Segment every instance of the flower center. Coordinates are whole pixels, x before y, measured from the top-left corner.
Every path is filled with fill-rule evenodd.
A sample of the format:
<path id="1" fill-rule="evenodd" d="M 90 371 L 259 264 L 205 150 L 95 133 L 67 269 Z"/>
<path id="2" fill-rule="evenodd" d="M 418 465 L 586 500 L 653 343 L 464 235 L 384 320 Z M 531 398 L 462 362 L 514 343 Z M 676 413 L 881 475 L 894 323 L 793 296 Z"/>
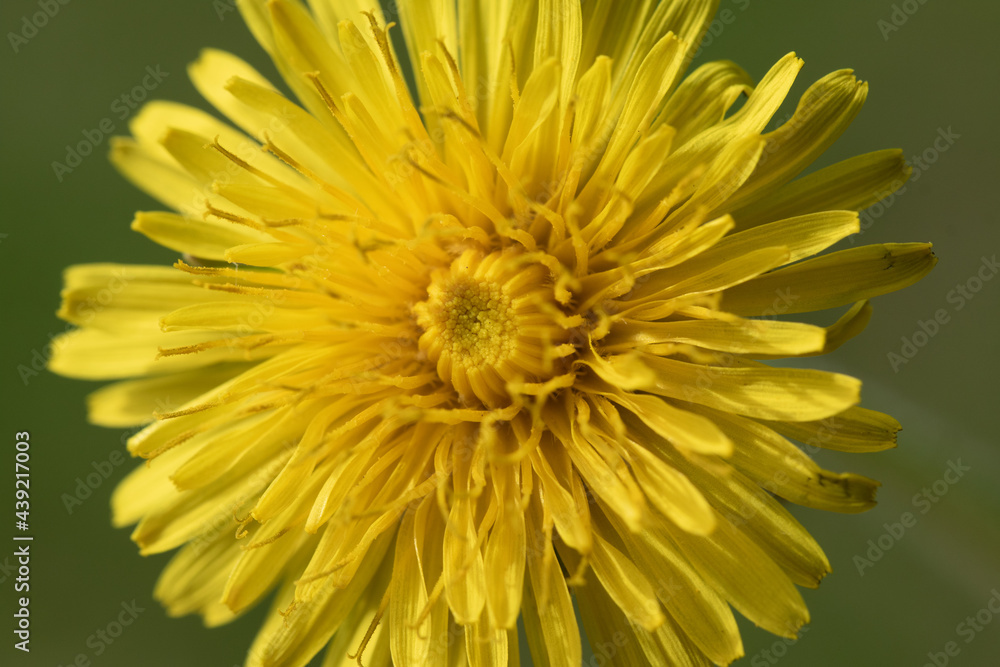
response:
<path id="1" fill-rule="evenodd" d="M 508 383 L 514 381 L 537 381 L 551 375 L 559 344 L 566 340 L 566 331 L 551 318 L 556 309 L 547 272 L 542 266 L 524 261 L 523 257 L 511 252 L 496 252 L 485 256 L 478 251 L 468 250 L 448 267 L 433 273 L 426 300 L 413 307 L 417 322 L 423 330 L 419 340 L 420 349 L 436 366 L 440 378 L 454 387 L 462 401 L 467 404 L 483 404 L 490 408 L 504 407 L 510 403 Z"/>
<path id="2" fill-rule="evenodd" d="M 515 319 L 510 297 L 501 285 L 491 282 L 460 277 L 448 281 L 440 291 L 437 323 L 442 339 L 443 347 L 449 351 L 454 363 L 460 363 L 466 366 L 494 365 L 510 356 L 516 335 Z"/>

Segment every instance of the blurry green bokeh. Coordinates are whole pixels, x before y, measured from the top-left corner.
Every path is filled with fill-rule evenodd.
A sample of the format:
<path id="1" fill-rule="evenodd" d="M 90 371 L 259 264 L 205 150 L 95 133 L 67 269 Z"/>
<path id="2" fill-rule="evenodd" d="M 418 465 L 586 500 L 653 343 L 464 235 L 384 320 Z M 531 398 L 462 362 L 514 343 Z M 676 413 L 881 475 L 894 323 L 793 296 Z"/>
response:
<path id="1" fill-rule="evenodd" d="M 955 296 L 1000 249 L 1000 228 L 995 211 L 1000 135 L 996 130 L 999 8 L 994 2 L 967 0 L 803 2 L 799 0 L 721 0 L 722 11 L 700 59 L 734 59 L 758 79 L 783 54 L 794 49 L 807 62 L 792 96 L 829 71 L 850 66 L 871 85 L 868 104 L 852 128 L 815 166 L 890 146 L 927 160 L 906 192 L 869 216 L 861 242 L 933 241 L 941 262 L 932 275 L 913 288 L 875 300 L 875 317 L 866 334 L 813 365 L 861 377 L 867 406 L 894 414 L 905 426 L 898 450 L 866 457 L 820 453 L 822 465 L 858 472 L 884 481 L 878 508 L 860 517 L 795 510 L 826 550 L 835 570 L 817 591 L 804 591 L 814 622 L 794 645 L 744 625 L 747 666 L 923 665 L 955 641 L 949 664 L 979 667 L 1000 664 L 1000 617 L 976 632 L 964 619 L 981 614 L 977 624 L 994 615 L 980 612 L 1000 585 L 1000 494 L 997 440 L 997 334 L 1000 329 L 1000 279 L 984 282 L 972 298 Z M 183 0 L 155 3 L 15 1 L 0 4 L 3 150 L 0 238 L 4 324 L 2 352 L 3 422 L 2 508 L 12 501 L 13 433 L 30 431 L 32 447 L 32 654 L 13 651 L 12 516 L 0 533 L 0 609 L 3 665 L 69 665 L 81 653 L 97 666 L 238 666 L 262 618 L 263 608 L 224 628 L 205 630 L 195 618 L 169 619 L 152 598 L 153 585 L 168 556 L 140 558 L 126 531 L 110 528 L 108 507 L 111 490 L 135 462 L 113 465 L 128 433 L 87 425 L 84 397 L 97 386 L 33 372 L 52 336 L 66 327 L 55 317 L 63 267 L 82 262 L 169 263 L 176 256 L 128 229 L 134 211 L 161 208 L 118 176 L 108 163 L 106 131 L 127 133 L 128 97 L 139 96 L 148 67 L 162 74 L 150 96 L 204 106 L 185 77 L 185 67 L 205 45 L 235 51 L 270 75 L 274 71 L 227 0 Z M 950 317 L 909 361 L 894 368 L 886 355 L 900 350 L 940 308 Z M 51 166 L 88 135 L 98 147 L 60 180 Z M 144 610 L 111 644 L 96 636 L 132 601 Z M 63 501 L 89 473 L 110 473 L 84 501 L 69 512 Z M 25 26 L 44 4 L 59 10 L 34 32 Z M 900 538 L 884 536 L 906 511 L 917 518 Z M 970 469 L 953 485 L 941 483 L 950 464 L 959 462 Z M 935 503 L 917 498 L 927 488 Z"/>

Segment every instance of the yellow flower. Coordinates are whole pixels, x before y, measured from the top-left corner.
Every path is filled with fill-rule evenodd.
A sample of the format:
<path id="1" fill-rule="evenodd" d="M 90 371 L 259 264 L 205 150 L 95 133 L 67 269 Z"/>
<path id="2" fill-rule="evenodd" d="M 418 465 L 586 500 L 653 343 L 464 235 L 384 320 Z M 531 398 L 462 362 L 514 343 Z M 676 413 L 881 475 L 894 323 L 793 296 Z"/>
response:
<path id="1" fill-rule="evenodd" d="M 301 666 L 326 647 L 328 665 L 493 665 L 518 664 L 518 618 L 537 665 L 580 665 L 582 652 L 574 599 L 591 645 L 610 664 L 727 665 L 744 653 L 731 608 L 773 633 L 792 638 L 809 617 L 796 586 L 815 587 L 830 568 L 822 550 L 775 497 L 826 511 L 860 512 L 873 506 L 876 481 L 822 470 L 794 443 L 864 453 L 893 447 L 899 425 L 887 416 L 858 407 L 860 382 L 836 373 L 768 366 L 763 360 L 826 354 L 862 331 L 872 313 L 867 299 L 913 284 L 935 264 L 928 244 L 872 244 L 812 257 L 859 230 L 858 213 L 910 173 L 897 150 L 867 154 L 793 180 L 842 133 L 861 107 L 868 89 L 848 71 L 835 71 L 808 88 L 791 119 L 766 133 L 803 63 L 792 54 L 781 59 L 757 85 L 731 61 L 710 62 L 683 74 L 717 4 L 708 0 L 620 1 L 400 0 L 399 21 L 417 83 L 411 95 L 383 13 L 373 0 L 316 0 L 310 12 L 294 0 L 240 0 L 243 16 L 297 98 L 297 104 L 236 56 L 209 49 L 189 69 L 195 87 L 242 132 L 195 108 L 162 102 L 148 104 L 113 148 L 113 162 L 129 179 L 175 212 L 138 213 L 132 227 L 185 257 L 172 267 L 89 265 L 68 269 L 60 316 L 80 327 L 59 340 L 51 368 L 72 378 L 126 379 L 91 396 L 92 421 L 115 428 L 150 423 L 128 441 L 131 454 L 150 460 L 124 480 L 112 499 L 116 525 L 138 524 L 132 536 L 146 555 L 179 548 L 155 590 L 171 614 L 201 613 L 208 625 L 227 623 L 276 589 L 272 610 L 247 657 L 249 666 Z M 826 329 L 777 317 L 844 306 L 848 311 Z"/>

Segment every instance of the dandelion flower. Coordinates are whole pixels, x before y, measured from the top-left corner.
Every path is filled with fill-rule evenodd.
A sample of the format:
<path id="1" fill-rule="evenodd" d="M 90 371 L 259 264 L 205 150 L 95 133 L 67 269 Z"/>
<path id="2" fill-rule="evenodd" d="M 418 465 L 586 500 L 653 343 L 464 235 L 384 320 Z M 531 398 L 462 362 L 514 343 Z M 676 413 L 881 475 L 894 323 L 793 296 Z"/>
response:
<path id="1" fill-rule="evenodd" d="M 857 513 L 873 506 L 877 483 L 861 476 L 822 470 L 798 445 L 864 453 L 894 446 L 898 423 L 859 406 L 859 381 L 841 374 L 767 365 L 766 360 L 829 353 L 866 327 L 871 298 L 915 283 L 934 266 L 929 244 L 885 244 L 821 253 L 860 228 L 857 214 L 909 174 L 898 150 L 875 152 L 796 178 L 843 132 L 862 106 L 868 87 L 842 69 L 808 87 L 790 120 L 767 130 L 803 64 L 793 53 L 779 60 L 757 85 L 732 61 L 710 62 L 685 72 L 717 3 L 706 0 L 501 2 L 399 0 L 398 29 L 372 0 L 240 0 L 241 13 L 294 95 L 294 100 L 234 55 L 207 49 L 189 70 L 196 89 L 239 130 L 196 108 L 163 102 L 148 103 L 113 147 L 112 160 L 125 176 L 171 211 L 138 213 L 132 228 L 184 256 L 173 267 L 88 265 L 68 269 L 60 316 L 80 327 L 61 338 L 50 366 L 68 377 L 120 380 L 90 397 L 91 421 L 114 428 L 147 424 L 127 442 L 131 454 L 149 460 L 123 481 L 113 496 L 114 523 L 130 526 L 143 555 L 178 550 L 155 591 L 172 615 L 199 613 L 210 627 L 229 622 L 273 593 L 272 609 L 248 654 L 247 666 L 303 666 L 324 649 L 327 665 L 518 665 L 518 619 L 537 665 L 580 665 L 583 634 L 611 665 L 727 665 L 744 653 L 732 610 L 772 633 L 792 638 L 809 617 L 796 586 L 815 587 L 830 568 L 821 549 L 778 499 L 825 510 Z M 847 310 L 825 329 L 780 316 L 842 307 Z M 408 61 L 416 74 L 411 92 L 403 68 Z"/>

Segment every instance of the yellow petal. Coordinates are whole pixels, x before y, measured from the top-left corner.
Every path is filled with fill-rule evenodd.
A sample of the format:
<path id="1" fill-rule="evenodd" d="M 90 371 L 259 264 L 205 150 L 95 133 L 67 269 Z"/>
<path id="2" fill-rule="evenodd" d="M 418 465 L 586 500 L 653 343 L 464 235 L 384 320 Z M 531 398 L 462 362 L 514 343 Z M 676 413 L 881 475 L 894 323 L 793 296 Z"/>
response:
<path id="1" fill-rule="evenodd" d="M 520 488 L 516 485 L 512 466 L 494 467 L 492 479 L 499 509 L 498 516 L 486 544 L 484 562 L 487 600 L 490 624 L 495 628 L 504 629 L 516 628 L 516 622 L 520 611 L 524 577 L 526 542 L 524 512 L 520 505 Z"/>
<path id="2" fill-rule="evenodd" d="M 662 231 L 673 229 L 684 225 L 696 219 L 704 216 L 706 211 L 720 211 L 733 193 L 738 191 L 755 170 L 765 144 L 765 140 L 754 133 L 743 135 L 735 135 L 731 140 L 707 166 L 704 176 L 698 181 L 696 189 L 682 206 L 668 216 L 661 226 Z M 660 197 L 668 196 L 668 192 L 659 192 Z"/>
<path id="3" fill-rule="evenodd" d="M 901 429 L 900 423 L 890 416 L 885 414 L 859 407 L 853 407 L 843 412 L 820 421 L 791 422 L 783 421 L 770 421 L 765 423 L 777 432 L 801 442 L 811 451 L 818 447 L 833 450 L 858 453 L 880 451 L 896 447 L 897 441 L 897 434 Z"/>
<path id="4" fill-rule="evenodd" d="M 635 446 L 632 452 L 638 465 L 634 466 L 637 481 L 643 489 L 650 503 L 682 529 L 693 534 L 704 535 L 710 534 L 715 528 L 715 515 L 705 498 L 696 486 L 683 474 L 640 446 Z"/>
<path id="5" fill-rule="evenodd" d="M 752 229 L 729 235 L 710 250 L 691 262 L 709 264 L 744 255 L 756 248 L 768 246 L 783 246 L 789 249 L 788 263 L 796 262 L 821 252 L 860 229 L 858 215 L 852 211 L 826 211 L 787 219 L 759 226 Z"/>
<path id="6" fill-rule="evenodd" d="M 640 419 L 643 424 L 681 450 L 708 455 L 727 457 L 732 453 L 732 443 L 712 421 L 677 407 L 659 397 L 636 393 L 619 392 L 608 396 L 611 400 L 619 404 Z"/>
<path id="7" fill-rule="evenodd" d="M 316 17 L 317 23 L 323 30 L 328 39 L 333 42 L 338 33 L 338 25 L 345 20 L 353 22 L 359 29 L 366 30 L 369 25 L 363 13 L 372 13 L 379 24 L 385 26 L 386 21 L 378 0 L 310 0 L 309 5 Z"/>
<path id="8" fill-rule="evenodd" d="M 880 244 L 845 250 L 829 254 L 769 273 L 727 290 L 723 296 L 722 309 L 740 315 L 774 314 L 776 308 L 781 313 L 798 313 L 837 307 L 904 288 L 923 278 L 937 262 L 929 244 L 912 243 L 908 244 Z"/>
<path id="9" fill-rule="evenodd" d="M 466 625 L 477 621 L 486 603 L 486 592 L 485 567 L 475 522 L 475 508 L 469 492 L 469 476 L 468 461 L 463 461 L 454 472 L 456 495 L 448 519 L 448 528 L 444 536 L 443 568 L 445 584 L 445 593 L 452 613 L 459 624 Z"/>
<path id="10" fill-rule="evenodd" d="M 577 72 L 582 44 L 582 17 L 581 4 L 576 0 L 540 0 L 538 7 L 538 24 L 536 30 L 534 57 L 534 66 L 539 66 L 551 57 L 558 58 L 561 65 L 562 84 L 560 88 L 560 107 L 564 112 L 569 104 L 577 78 Z"/>
<path id="11" fill-rule="evenodd" d="M 721 516 L 743 531 L 781 567 L 797 585 L 816 588 L 823 577 L 830 572 L 830 565 L 822 550 L 805 528 L 767 491 L 739 472 L 727 466 L 719 471 L 710 471 L 681 457 L 666 452 L 668 463 L 676 466 L 703 490 Z"/>
<path id="12" fill-rule="evenodd" d="M 161 245 L 181 253 L 185 253 L 194 257 L 220 261 L 225 259 L 226 251 L 235 246 L 253 243 L 264 243 L 272 240 L 267 235 L 229 221 L 189 218 L 169 213 L 154 212 L 150 213 L 137 213 L 131 227 Z"/>
<path id="13" fill-rule="evenodd" d="M 267 299 L 247 303 L 237 302 L 189 305 L 176 310 L 163 317 L 160 322 L 163 331 L 204 330 L 237 331 L 241 333 L 253 331 L 287 331 L 320 330 L 329 324 L 329 314 L 321 309 L 296 309 L 279 307 Z"/>
<path id="14" fill-rule="evenodd" d="M 652 393 L 708 406 L 723 411 L 768 419 L 783 419 L 793 421 L 808 421 L 832 416 L 856 404 L 859 400 L 860 382 L 845 375 L 805 369 L 772 368 L 761 365 L 738 368 L 693 364 L 677 360 L 646 356 L 644 362 L 656 375 L 656 382 L 645 389 Z"/>
<path id="15" fill-rule="evenodd" d="M 705 580 L 729 600 L 733 607 L 755 624 L 776 635 L 795 639 L 800 627 L 809 621 L 809 613 L 801 596 L 786 574 L 749 538 L 727 520 L 720 518 L 717 530 L 707 537 L 695 536 L 668 526 L 671 537 L 684 555 Z"/>
<path id="16" fill-rule="evenodd" d="M 222 614 L 218 608 L 221 591 L 229 572 L 241 553 L 239 546 L 233 541 L 229 530 L 216 532 L 212 537 L 191 543 L 174 555 L 159 577 L 154 590 L 154 597 L 165 606 L 169 615 L 176 617 L 193 613 L 201 613 L 209 627 L 227 622 L 236 617 L 232 612 Z"/>
<path id="17" fill-rule="evenodd" d="M 244 457 L 220 479 L 201 488 L 177 493 L 172 500 L 155 511 L 145 515 L 130 536 L 140 547 L 144 555 L 159 553 L 173 549 L 204 534 L 214 534 L 224 526 L 235 527 L 234 515 L 247 509 L 251 499 L 262 490 L 266 482 L 259 473 L 259 466 L 278 470 L 288 455 L 279 455 L 271 457 Z"/>
<path id="18" fill-rule="evenodd" d="M 824 329 L 810 325 L 784 321 L 739 319 L 733 321 L 708 319 L 700 320 L 691 319 L 666 322 L 643 322 L 635 320 L 627 321 L 613 329 L 613 333 L 603 341 L 607 349 L 614 349 L 618 346 L 639 346 L 663 343 L 679 343 L 693 345 L 709 349 L 742 354 L 798 355 L 823 350 L 826 334 Z"/>
<path id="19" fill-rule="evenodd" d="M 48 366 L 54 372 L 70 377 L 95 380 L 120 379 L 145 375 L 157 375 L 199 368 L 222 362 L 239 362 L 265 358 L 274 354 L 277 349 L 265 347 L 248 350 L 237 345 L 228 345 L 229 338 L 198 332 L 161 333 L 155 324 L 144 330 L 122 336 L 114 335 L 98 330 L 77 330 L 56 338 Z M 194 347 L 209 341 L 224 341 L 222 345 L 195 353 L 157 358 L 161 349 Z"/>
<path id="20" fill-rule="evenodd" d="M 500 629 L 491 630 L 486 610 L 484 610 L 482 619 L 465 626 L 465 635 L 466 653 L 469 667 L 512 667 L 518 662 L 516 658 L 509 662 L 512 647 L 516 652 L 516 629 L 513 634 L 514 642 L 514 647 L 508 646 L 509 631 Z"/>
<path id="21" fill-rule="evenodd" d="M 315 539 L 302 531 L 300 526 L 287 526 L 281 520 L 263 525 L 248 538 L 244 538 L 248 543 L 240 545 L 239 557 L 231 569 L 220 598 L 232 611 L 239 612 L 250 608 L 287 575 L 286 566 L 291 563 L 301 550 L 306 550 Z M 288 514 L 299 510 L 293 505 Z M 231 534 L 227 531 L 224 536 L 231 540 Z"/>
<path id="22" fill-rule="evenodd" d="M 136 523 L 143 517 L 172 501 L 178 493 L 169 476 L 186 460 L 182 451 L 174 449 L 132 470 L 115 489 L 111 497 L 112 523 L 118 528 Z"/>
<path id="23" fill-rule="evenodd" d="M 652 633 L 634 624 L 622 611 L 600 582 L 594 581 L 575 589 L 582 621 L 594 655 L 593 661 L 602 660 L 604 664 L 639 665 L 676 665 L 680 667 L 708 667 L 708 662 L 698 648 L 681 639 L 682 646 L 677 646 L 678 632 L 671 618 L 666 618 Z M 568 567 L 573 567 L 572 554 L 567 554 Z"/>
<path id="24" fill-rule="evenodd" d="M 790 254 L 786 247 L 765 247 L 757 249 L 742 256 L 717 264 L 701 267 L 695 257 L 690 271 L 685 263 L 673 268 L 652 274 L 649 280 L 633 291 L 630 297 L 637 299 L 650 299 L 665 300 L 678 297 L 708 294 L 723 290 L 730 290 L 747 281 L 752 281 L 760 275 L 786 263 Z"/>
<path id="25" fill-rule="evenodd" d="M 716 61 L 703 64 L 686 77 L 666 102 L 663 111 L 656 121 L 656 125 L 668 125 L 677 129 L 677 145 L 683 145 L 692 137 L 723 120 L 725 113 L 741 95 L 748 95 L 753 89 L 752 79 L 742 68 L 730 61 Z"/>
<path id="26" fill-rule="evenodd" d="M 529 646 L 537 664 L 547 664 L 553 667 L 576 667 L 581 664 L 581 642 L 575 614 L 567 585 L 553 547 L 553 543 L 544 532 L 539 499 L 533 496 L 527 519 L 527 526 L 529 543 L 526 556 L 529 577 L 525 578 L 524 599 L 522 604 L 523 618 Z"/>
<path id="27" fill-rule="evenodd" d="M 655 594 L 669 614 L 667 622 L 660 628 L 669 635 L 657 638 L 662 641 L 682 628 L 681 637 L 685 635 L 717 664 L 727 664 L 744 654 L 738 627 L 726 600 L 700 576 L 673 543 L 665 531 L 663 516 L 652 515 L 643 531 L 635 533 L 609 515 L 617 533 L 625 544 L 630 555 L 641 569 L 649 574 Z M 644 640 L 644 650 L 648 642 L 657 643 L 652 636 Z M 688 649 L 688 653 L 695 657 L 699 651 Z"/>
<path id="28" fill-rule="evenodd" d="M 647 578 L 625 552 L 617 536 L 607 523 L 595 524 L 594 545 L 589 561 L 595 575 L 616 605 L 624 611 L 628 619 L 648 631 L 652 631 L 664 623 L 666 619 L 656 596 L 655 589 Z"/>
<path id="29" fill-rule="evenodd" d="M 575 469 L 589 490 L 604 500 L 632 528 L 638 530 L 641 525 L 645 499 L 637 484 L 618 454 L 605 446 L 598 450 L 602 443 L 589 439 L 575 429 L 564 408 L 545 411 L 546 424 L 567 451 Z"/>
<path id="30" fill-rule="evenodd" d="M 249 367 L 241 364 L 224 364 L 216 367 L 172 374 L 145 379 L 120 382 L 109 385 L 89 395 L 87 399 L 89 421 L 97 425 L 114 428 L 124 428 L 147 423 L 154 420 L 154 411 L 167 412 L 174 410 L 245 371 Z"/>
<path id="31" fill-rule="evenodd" d="M 457 23 L 455 2 L 443 0 L 399 0 L 398 7 L 401 24 L 411 63 L 420 63 L 424 52 L 436 54 L 439 48 L 437 40 L 442 40 L 444 46 L 452 56 L 458 55 Z M 430 99 L 429 91 L 424 80 L 419 75 L 416 79 L 419 96 L 422 100 Z M 434 127 L 430 127 L 431 135 Z"/>
<path id="32" fill-rule="evenodd" d="M 860 211 L 889 196 L 905 184 L 913 170 L 906 164 L 901 150 L 889 149 L 854 157 L 815 172 L 784 186 L 769 196 L 732 212 L 740 228 L 747 228 L 773 221 L 820 211 L 844 209 Z"/>
<path id="33" fill-rule="evenodd" d="M 282 664 L 304 665 L 329 642 L 332 636 L 345 621 L 359 599 L 373 588 L 373 580 L 386 578 L 391 571 L 394 533 L 386 533 L 379 537 L 368 550 L 352 578 L 341 587 L 323 586 L 310 598 L 301 600 L 282 615 L 275 610 L 256 638 L 249 652 L 248 667 L 271 667 Z M 283 610 L 292 600 L 285 600 Z"/>
<path id="34" fill-rule="evenodd" d="M 431 620 L 429 616 L 417 624 L 418 619 L 428 602 L 428 595 L 414 540 L 414 512 L 408 512 L 404 515 L 397 537 L 390 593 L 388 616 L 392 657 L 396 664 L 424 664 L 430 649 L 431 636 Z"/>
<path id="35" fill-rule="evenodd" d="M 328 647 L 322 667 L 356 667 L 360 663 L 367 667 L 389 667 L 392 663 L 389 644 L 390 630 L 382 618 L 380 622 L 376 617 L 380 612 L 383 597 L 393 577 L 392 564 L 393 560 L 391 555 L 385 559 L 380 569 L 366 589 L 362 592 L 358 601 L 339 627 Z"/>
<path id="36" fill-rule="evenodd" d="M 761 359 L 779 358 L 785 356 L 797 356 L 808 357 L 828 354 L 836 350 L 848 341 L 860 334 L 867 326 L 874 310 L 867 299 L 857 303 L 834 323 L 824 329 L 826 339 L 822 348 L 792 355 L 755 354 L 754 358 Z"/>
<path id="37" fill-rule="evenodd" d="M 193 217 L 199 217 L 204 210 L 205 202 L 220 203 L 218 197 L 213 197 L 196 179 L 175 164 L 168 163 L 164 157 L 132 140 L 114 136 L 111 142 L 111 161 L 122 174 L 137 187 L 174 210 Z"/>
<path id="38" fill-rule="evenodd" d="M 572 142 L 576 153 L 593 162 L 595 156 L 594 147 L 607 140 L 610 136 L 601 136 L 609 131 L 600 124 L 606 113 L 611 93 L 612 62 L 609 58 L 603 56 L 598 58 L 588 70 L 581 76 L 576 88 L 577 99 L 572 131 Z M 593 169 L 594 165 L 585 165 Z"/>
<path id="39" fill-rule="evenodd" d="M 641 215 L 655 207 L 656 200 L 673 189 L 675 185 L 696 169 L 702 167 L 734 140 L 761 132 L 778 109 L 803 64 L 792 52 L 783 58 L 771 68 L 742 107 L 725 121 L 708 129 L 681 146 L 665 160 L 658 175 L 647 191 L 647 195 L 635 206 Z"/>
<path id="40" fill-rule="evenodd" d="M 576 550 L 589 553 L 591 541 L 589 522 L 589 513 L 585 513 L 586 505 L 578 506 L 574 497 L 572 479 L 579 479 L 571 469 L 569 458 L 562 446 L 553 444 L 551 436 L 544 437 L 539 449 L 531 454 L 532 468 L 540 483 L 540 492 L 545 494 L 545 507 L 559 532 L 561 539 Z"/>
<path id="41" fill-rule="evenodd" d="M 230 161 L 209 145 L 218 140 L 220 145 L 263 174 L 288 184 L 311 189 L 312 185 L 306 182 L 288 166 L 272 155 L 262 152 L 257 142 L 206 112 L 183 104 L 160 101 L 147 103 L 130 122 L 129 127 L 133 135 L 146 149 L 159 156 L 169 155 L 179 162 L 183 154 L 193 154 L 195 149 L 201 149 L 205 155 L 202 161 L 213 160 L 218 166 L 196 176 L 205 181 L 243 179 L 257 181 L 245 169 Z M 189 139 L 190 147 L 180 143 L 183 138 Z"/>
<path id="42" fill-rule="evenodd" d="M 711 415 L 722 429 L 736 444 L 731 463 L 767 490 L 797 504 L 824 510 L 848 513 L 863 512 L 875 506 L 875 495 L 880 484 L 873 480 L 850 473 L 837 474 L 822 469 L 797 447 L 773 430 L 755 421 L 719 412 Z"/>
<path id="43" fill-rule="evenodd" d="M 860 111 L 867 96 L 868 85 L 856 80 L 851 70 L 840 70 L 823 77 L 804 93 L 791 119 L 772 132 L 763 136 L 768 141 L 756 171 L 727 206 L 726 210 L 766 197 L 800 173 L 825 151 L 847 128 Z"/>

